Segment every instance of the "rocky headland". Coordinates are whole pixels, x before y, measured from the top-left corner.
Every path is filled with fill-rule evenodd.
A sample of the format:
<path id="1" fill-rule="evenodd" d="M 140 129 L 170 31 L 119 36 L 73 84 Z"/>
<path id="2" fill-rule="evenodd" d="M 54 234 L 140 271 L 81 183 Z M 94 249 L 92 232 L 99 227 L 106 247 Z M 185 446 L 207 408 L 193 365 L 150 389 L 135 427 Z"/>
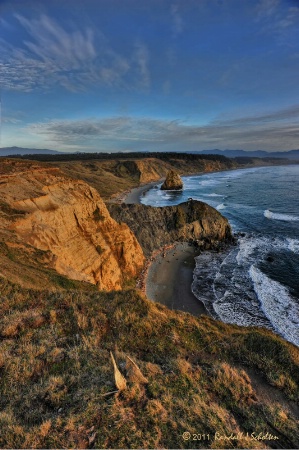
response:
<path id="1" fill-rule="evenodd" d="M 134 233 L 144 252 L 147 257 L 154 251 L 164 246 L 170 245 L 177 241 L 193 243 L 202 248 L 215 248 L 222 242 L 231 242 L 233 239 L 231 228 L 227 219 L 222 216 L 219 212 L 210 206 L 200 201 L 191 200 L 176 206 L 158 207 L 147 206 L 140 204 L 108 204 L 107 207 L 112 217 L 119 223 L 126 223 Z"/>

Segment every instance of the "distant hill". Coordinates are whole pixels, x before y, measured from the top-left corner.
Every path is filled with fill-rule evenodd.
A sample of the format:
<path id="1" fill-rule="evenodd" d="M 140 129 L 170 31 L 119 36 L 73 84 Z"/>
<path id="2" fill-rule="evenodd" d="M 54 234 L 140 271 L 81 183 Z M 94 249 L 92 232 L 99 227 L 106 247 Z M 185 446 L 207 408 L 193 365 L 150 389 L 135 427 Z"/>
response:
<path id="1" fill-rule="evenodd" d="M 99 153 L 92 152 L 88 153 L 73 152 L 75 153 L 64 152 L 46 149 L 37 149 L 23 148 L 14 146 L 12 147 L 8 147 L 0 148 L 0 157 L 9 156 L 15 156 L 19 155 L 23 156 L 28 155 L 57 155 L 65 156 L 67 160 L 70 159 L 88 159 L 92 158 L 99 159 L 113 159 L 117 157 L 138 158 L 144 155 L 148 156 L 150 154 L 156 157 L 160 152 L 135 152 Z M 215 155 L 224 156 L 228 158 L 242 157 L 275 158 L 285 158 L 293 160 L 299 160 L 299 149 L 287 151 L 269 152 L 261 150 L 250 151 L 240 150 L 231 150 L 227 149 L 225 150 L 214 149 L 210 150 L 177 152 L 161 152 L 162 154 L 177 155 L 181 153 L 199 155 Z"/>
<path id="2" fill-rule="evenodd" d="M 248 157 L 271 158 L 285 158 L 290 159 L 299 160 L 299 149 L 295 150 L 285 151 L 273 152 L 269 152 L 261 150 L 252 151 L 236 150 L 224 150 L 215 149 L 211 150 L 195 151 L 189 153 L 204 154 L 213 154 L 225 156 L 229 158 L 240 157 Z"/>
<path id="3" fill-rule="evenodd" d="M 14 146 L 12 147 L 8 147 L 0 148 L 0 157 L 3 156 L 27 155 L 29 154 L 33 155 L 38 154 L 62 154 L 65 152 L 54 151 L 56 150 L 42 149 L 35 149 L 23 148 Z"/>

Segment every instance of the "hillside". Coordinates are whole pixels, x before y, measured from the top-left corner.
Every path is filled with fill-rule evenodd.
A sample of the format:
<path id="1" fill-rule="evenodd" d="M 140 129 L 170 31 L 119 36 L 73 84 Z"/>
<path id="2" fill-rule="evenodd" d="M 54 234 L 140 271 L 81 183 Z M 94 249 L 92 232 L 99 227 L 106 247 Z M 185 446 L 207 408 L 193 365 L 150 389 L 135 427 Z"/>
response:
<path id="1" fill-rule="evenodd" d="M 222 323 L 206 316 L 195 317 L 186 313 L 172 311 L 147 299 L 139 290 L 132 288 L 146 256 L 154 249 L 175 239 L 197 241 L 201 245 L 231 240 L 230 226 L 218 211 L 200 202 L 190 201 L 177 207 L 153 208 L 140 205 L 105 205 L 99 192 L 103 183 L 106 199 L 123 184 L 132 185 L 162 176 L 167 167 L 176 165 L 191 170 L 193 166 L 186 162 L 146 160 L 138 161 L 66 162 L 55 165 L 32 161 L 3 159 L 0 166 L 0 406 L 0 448 L 295 448 L 299 446 L 299 349 L 268 330 L 257 328 L 244 328 Z M 204 168 L 219 170 L 222 164 L 210 160 Z M 93 180 L 93 187 L 86 183 L 85 177 Z M 111 352 L 115 359 L 118 371 L 114 369 Z M 110 180 L 112 186 L 104 186 Z"/>
<path id="2" fill-rule="evenodd" d="M 275 151 L 255 150 L 245 150 L 239 149 L 233 150 L 227 149 L 223 150 L 217 149 L 206 150 L 190 151 L 184 154 L 206 157 L 205 156 L 211 157 L 211 155 L 223 157 L 232 159 L 238 157 L 251 158 L 272 159 L 281 158 L 279 159 L 299 160 L 299 149 Z M 49 161 L 54 160 L 82 160 L 91 159 L 94 157 L 102 159 L 103 158 L 103 153 L 71 153 L 45 149 L 37 149 L 14 147 L 6 147 L 4 148 L 0 148 L 0 156 L 17 156 L 21 155 L 25 157 L 32 158 L 37 156 L 39 160 Z M 104 154 L 111 159 L 116 159 L 124 157 L 129 158 L 150 157 L 153 155 L 166 154 L 175 152 L 127 152 L 125 153 L 114 153 Z M 50 155 L 60 155 L 58 159 Z M 185 153 L 179 152 L 174 153 L 178 155 Z"/>
<path id="3" fill-rule="evenodd" d="M 226 325 L 204 316 L 196 318 L 189 314 L 173 312 L 140 296 L 136 291 L 113 293 L 85 293 L 81 291 L 55 292 L 22 289 L 0 277 L 1 311 L 0 447 L 5 448 L 248 448 L 298 448 L 298 412 L 299 350 L 266 330 Z M 116 393 L 110 351 L 114 354 L 119 369 L 127 381 L 126 389 Z M 239 437 L 232 440 L 221 438 L 232 434 Z M 183 432 L 189 432 L 192 438 L 184 440 Z"/>
<path id="4" fill-rule="evenodd" d="M 166 176 L 167 172 L 172 169 L 184 175 L 205 172 L 224 170 L 228 170 L 237 167 L 236 163 L 224 157 L 205 157 L 203 158 L 191 155 L 160 154 L 160 157 L 142 157 L 136 158 L 136 153 L 134 159 L 93 159 L 85 161 L 59 161 L 55 162 L 55 166 L 60 168 L 63 173 L 70 177 L 82 179 L 99 191 L 103 199 L 107 200 L 123 191 L 136 187 L 140 185 L 156 181 Z"/>

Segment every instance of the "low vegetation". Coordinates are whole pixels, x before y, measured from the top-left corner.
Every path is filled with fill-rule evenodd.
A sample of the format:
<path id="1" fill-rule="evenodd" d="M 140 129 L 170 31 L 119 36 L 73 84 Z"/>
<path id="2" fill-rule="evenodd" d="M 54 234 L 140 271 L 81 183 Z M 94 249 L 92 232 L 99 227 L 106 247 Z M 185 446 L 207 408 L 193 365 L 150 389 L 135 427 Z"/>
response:
<path id="1" fill-rule="evenodd" d="M 3 196 L 0 208 L 0 448 L 298 448 L 299 386 L 299 349 L 271 332 L 260 328 L 244 328 L 222 323 L 205 316 L 198 318 L 186 313 L 171 311 L 165 307 L 149 301 L 134 288 L 135 280 L 128 279 L 123 290 L 116 292 L 99 292 L 94 285 L 68 279 L 54 270 L 51 253 L 20 241 L 10 224 L 24 212 L 11 208 Z M 146 176 L 158 179 L 172 166 L 181 172 L 219 169 L 226 167 L 227 161 L 215 159 L 171 156 L 166 161 L 164 156 L 148 155 L 155 161 L 120 161 L 116 160 L 61 162 L 60 167 L 65 174 L 91 182 L 105 198 L 145 181 Z M 168 220 L 151 225 L 149 211 L 146 218 L 152 234 L 144 237 L 143 246 L 149 250 L 149 242 L 168 242 L 170 228 L 176 230 L 194 219 L 189 206 Z M 37 170 L 40 176 L 48 164 L 6 159 L 1 161 L 0 175 L 21 174 L 29 170 Z M 100 209 L 94 209 L 94 219 L 100 224 L 103 218 Z M 141 207 L 130 207 L 133 213 L 141 217 Z M 96 250 L 100 256 L 104 249 L 98 244 Z M 110 205 L 117 213 L 118 205 Z M 18 181 L 14 189 L 21 188 Z M 53 166 L 49 171 L 58 172 Z M 157 222 L 156 214 L 151 223 Z"/>
<path id="2" fill-rule="evenodd" d="M 105 201 L 120 193 L 138 186 L 142 183 L 147 183 L 155 181 L 165 177 L 169 171 L 174 169 L 179 173 L 184 175 L 205 172 L 230 169 L 238 166 L 231 159 L 216 155 L 195 155 L 171 153 L 136 153 L 116 154 L 103 154 L 99 153 L 86 156 L 86 154 L 67 155 L 41 155 L 40 161 L 50 161 L 55 167 L 59 167 L 63 173 L 76 179 L 82 179 L 98 190 L 101 196 Z M 34 158 L 38 159 L 35 154 Z"/>
<path id="3" fill-rule="evenodd" d="M 55 291 L 24 289 L 0 277 L 1 304 L 0 397 L 0 447 L 7 448 L 242 448 L 297 448 L 299 432 L 298 426 L 299 372 L 299 350 L 267 330 L 226 325 L 205 316 L 195 318 L 189 314 L 170 311 L 160 305 L 152 303 L 134 290 L 107 293 L 76 290 Z M 120 391 L 116 389 L 110 351 L 114 356 L 118 369 L 126 380 L 126 388 Z M 138 369 L 132 371 L 132 362 L 137 365 Z"/>

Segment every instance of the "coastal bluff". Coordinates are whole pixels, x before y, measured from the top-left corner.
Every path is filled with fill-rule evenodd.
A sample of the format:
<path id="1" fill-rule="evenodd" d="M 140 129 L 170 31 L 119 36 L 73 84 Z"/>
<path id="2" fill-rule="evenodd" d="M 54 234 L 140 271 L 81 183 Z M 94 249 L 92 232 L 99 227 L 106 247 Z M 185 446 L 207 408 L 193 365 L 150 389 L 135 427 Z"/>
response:
<path id="1" fill-rule="evenodd" d="M 227 219 L 220 214 L 216 209 L 200 201 L 191 200 L 175 206 L 155 207 L 139 204 L 107 204 L 108 209 L 112 218 L 120 223 L 126 223 L 134 233 L 143 250 L 145 255 L 148 256 L 155 250 L 165 245 L 171 244 L 175 241 L 182 241 L 195 243 L 204 248 L 216 246 L 222 241 L 233 241 L 232 233 L 230 225 Z"/>
<path id="2" fill-rule="evenodd" d="M 119 224 L 112 218 L 98 192 L 82 180 L 75 180 L 65 177 L 58 168 L 44 167 L 39 164 L 15 161 L 3 161 L 0 174 L 0 194 L 1 198 L 0 219 L 0 230 L 6 230 L 2 238 L 3 245 L 12 250 L 18 248 L 27 253 L 29 266 L 32 253 L 37 249 L 42 252 L 40 265 L 49 267 L 72 280 L 84 281 L 95 285 L 101 290 L 118 290 L 123 288 L 124 284 L 138 274 L 144 263 L 143 252 L 133 233 L 125 223 Z M 16 265 L 18 261 L 10 256 L 11 250 L 8 255 Z M 21 268 L 16 266 L 15 270 L 20 272 Z"/>

